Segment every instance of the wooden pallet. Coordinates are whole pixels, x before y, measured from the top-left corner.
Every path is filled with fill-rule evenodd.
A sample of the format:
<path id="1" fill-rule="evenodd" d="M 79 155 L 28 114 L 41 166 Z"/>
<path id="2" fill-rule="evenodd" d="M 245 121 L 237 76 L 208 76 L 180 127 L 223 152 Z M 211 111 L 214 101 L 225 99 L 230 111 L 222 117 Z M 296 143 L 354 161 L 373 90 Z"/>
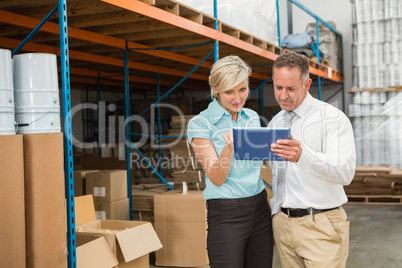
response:
<path id="1" fill-rule="evenodd" d="M 139 0 L 150 5 L 152 5 L 169 12 L 182 17 L 186 18 L 195 22 L 214 29 L 214 24 L 215 18 L 209 15 L 199 11 L 180 2 L 176 0 Z M 277 46 L 267 41 L 261 39 L 248 33 L 223 22 L 219 21 L 218 24 L 218 30 L 231 36 L 249 43 L 261 48 L 272 52 L 276 54 L 280 54 L 280 47 Z"/>
<path id="2" fill-rule="evenodd" d="M 376 88 L 358 89 L 352 88 L 352 89 L 347 92 L 349 93 L 354 93 L 369 92 L 397 92 L 402 91 L 402 86 L 396 86 L 392 87 Z"/>
<path id="3" fill-rule="evenodd" d="M 376 205 L 402 205 L 402 195 L 348 195 L 348 204 L 357 204 Z"/>

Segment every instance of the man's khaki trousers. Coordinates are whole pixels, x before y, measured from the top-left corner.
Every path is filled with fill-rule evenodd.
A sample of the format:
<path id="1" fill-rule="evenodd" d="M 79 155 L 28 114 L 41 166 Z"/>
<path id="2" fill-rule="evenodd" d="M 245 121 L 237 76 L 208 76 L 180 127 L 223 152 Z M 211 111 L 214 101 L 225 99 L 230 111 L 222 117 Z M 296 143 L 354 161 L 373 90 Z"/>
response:
<path id="1" fill-rule="evenodd" d="M 284 213 L 280 211 L 273 217 L 273 228 L 275 245 L 280 257 L 282 268 L 296 268 L 300 267 L 313 268 L 345 268 L 349 250 L 349 229 L 350 223 L 343 208 L 339 207 L 338 209 L 306 216 L 290 218 Z"/>

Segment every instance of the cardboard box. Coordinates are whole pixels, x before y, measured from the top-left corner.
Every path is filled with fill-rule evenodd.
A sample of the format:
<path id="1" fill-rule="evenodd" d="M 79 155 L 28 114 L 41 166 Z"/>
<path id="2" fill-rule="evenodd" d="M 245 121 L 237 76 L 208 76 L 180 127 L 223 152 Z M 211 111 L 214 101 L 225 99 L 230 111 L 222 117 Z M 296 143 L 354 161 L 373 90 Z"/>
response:
<path id="1" fill-rule="evenodd" d="M 4 135 L 0 137 L 0 206 L 1 210 L 0 223 L 0 266 L 5 267 L 26 267 L 25 234 L 25 208 L 24 185 L 24 170 L 23 147 L 23 139 L 22 135 Z"/>
<path id="2" fill-rule="evenodd" d="M 46 134 L 23 134 L 25 183 L 26 252 L 27 258 L 26 266 L 34 268 L 38 267 L 67 268 L 67 249 L 65 197 L 65 192 L 63 142 L 63 133 L 48 133 Z"/>
<path id="3" fill-rule="evenodd" d="M 270 187 L 268 186 L 264 183 L 265 187 L 265 189 L 267 192 L 267 198 L 270 205 L 270 200 L 273 196 L 272 189 L 272 171 L 270 166 L 268 165 L 262 165 L 261 170 L 261 179 L 270 185 Z"/>
<path id="4" fill-rule="evenodd" d="M 155 195 L 154 203 L 155 207 L 154 213 L 155 219 L 155 229 L 164 247 L 155 253 L 157 266 L 193 267 L 206 266 L 209 262 L 206 248 L 207 226 L 207 214 L 206 205 L 202 191 L 189 191 L 185 194 L 175 191 L 169 191 L 160 195 Z"/>
<path id="5" fill-rule="evenodd" d="M 113 220 L 129 220 L 129 201 L 128 197 L 123 199 L 111 202 L 95 202 L 95 206 L 96 218 L 98 220 L 104 220 L 108 219 Z"/>
<path id="6" fill-rule="evenodd" d="M 97 172 L 100 170 L 78 170 L 80 171 L 74 171 L 74 195 L 77 196 L 85 195 L 86 193 L 86 176 L 88 173 Z M 76 166 L 74 163 L 74 169 L 76 170 Z"/>
<path id="7" fill-rule="evenodd" d="M 133 210 L 132 214 L 133 220 L 142 221 L 147 221 L 152 223 L 153 225 L 154 223 L 154 212 L 152 211 L 147 211 Z"/>
<path id="8" fill-rule="evenodd" d="M 100 235 L 94 235 L 82 233 L 76 233 L 76 254 L 77 268 L 111 268 L 117 265 L 118 263 L 117 259 L 111 249 L 109 245 L 104 237 Z"/>
<path id="9" fill-rule="evenodd" d="M 168 187 L 164 184 L 138 184 L 132 186 L 132 208 L 134 212 L 134 210 L 141 211 L 148 211 L 153 212 L 154 210 L 154 196 L 159 194 L 163 194 L 164 192 L 168 191 Z"/>
<path id="10" fill-rule="evenodd" d="M 127 170 L 127 164 L 125 160 L 120 160 L 120 159 L 116 157 L 101 158 L 98 156 L 98 152 L 96 149 L 94 154 L 85 155 L 82 160 L 83 168 L 83 169 L 90 170 L 103 170 L 118 169 Z M 133 186 L 135 184 L 136 172 L 136 166 L 134 162 L 133 161 L 131 168 L 131 178 Z"/>
<path id="11" fill-rule="evenodd" d="M 125 170 L 103 170 L 98 172 L 88 173 L 86 177 L 86 193 L 93 195 L 95 201 L 100 202 L 110 202 L 122 199 L 127 198 L 127 174 Z"/>
<path id="12" fill-rule="evenodd" d="M 95 211 L 93 199 L 91 195 L 85 195 L 87 196 L 75 197 L 76 211 L 77 233 L 93 234 L 102 235 L 107 241 L 118 260 L 119 265 L 115 267 L 124 268 L 128 267 L 133 268 L 149 268 L 149 258 L 148 254 L 161 248 L 162 245 L 150 222 L 127 221 L 109 220 L 96 220 L 95 215 Z"/>

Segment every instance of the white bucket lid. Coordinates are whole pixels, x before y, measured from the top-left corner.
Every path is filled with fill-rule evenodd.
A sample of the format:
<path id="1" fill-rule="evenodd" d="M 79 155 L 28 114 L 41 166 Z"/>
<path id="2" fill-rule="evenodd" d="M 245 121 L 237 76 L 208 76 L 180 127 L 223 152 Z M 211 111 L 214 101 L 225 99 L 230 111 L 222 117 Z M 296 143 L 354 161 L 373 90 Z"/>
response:
<path id="1" fill-rule="evenodd" d="M 39 53 L 27 53 L 13 56 L 13 66 L 14 88 L 16 90 L 47 90 L 58 89 L 58 83 L 57 58 L 55 54 Z"/>

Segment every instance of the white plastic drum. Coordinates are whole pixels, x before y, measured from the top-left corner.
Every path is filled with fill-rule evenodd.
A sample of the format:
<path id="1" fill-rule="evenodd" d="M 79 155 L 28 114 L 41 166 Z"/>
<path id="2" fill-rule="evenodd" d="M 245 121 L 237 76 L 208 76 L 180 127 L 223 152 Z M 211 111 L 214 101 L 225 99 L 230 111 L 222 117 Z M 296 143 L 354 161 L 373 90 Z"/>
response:
<path id="1" fill-rule="evenodd" d="M 14 105 L 13 79 L 12 72 L 12 68 L 11 51 L 4 49 L 0 49 L 0 135 L 11 135 L 15 134 Z"/>
<path id="2" fill-rule="evenodd" d="M 52 54 L 38 53 L 29 53 L 14 56 L 13 74 L 14 78 L 16 113 L 15 117 L 18 124 L 18 133 L 24 134 L 31 133 L 49 133 L 60 132 L 61 128 L 60 123 L 60 112 L 59 93 L 57 67 L 57 60 L 56 55 Z"/>

